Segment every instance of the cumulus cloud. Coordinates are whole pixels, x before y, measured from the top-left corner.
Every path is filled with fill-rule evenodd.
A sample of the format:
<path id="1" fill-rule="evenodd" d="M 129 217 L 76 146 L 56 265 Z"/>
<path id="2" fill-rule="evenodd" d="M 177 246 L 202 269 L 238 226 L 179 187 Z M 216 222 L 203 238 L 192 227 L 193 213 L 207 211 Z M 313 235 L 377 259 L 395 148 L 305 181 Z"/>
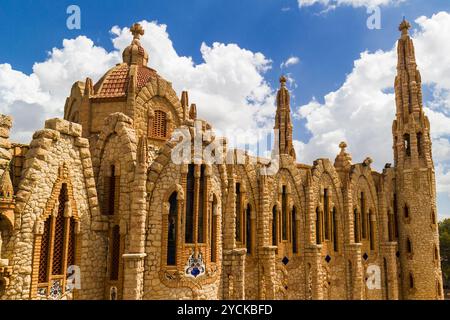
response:
<path id="1" fill-rule="evenodd" d="M 371 7 L 385 5 L 398 4 L 407 0 L 298 0 L 298 4 L 300 8 L 305 7 L 311 6 L 316 4 L 320 4 L 326 7 L 333 8 L 338 6 L 342 6 L 363 7 Z"/>
<path id="2" fill-rule="evenodd" d="M 306 121 L 306 128 L 311 132 L 312 138 L 308 142 L 295 141 L 298 157 L 301 161 L 310 162 L 319 157 L 328 157 L 334 159 L 338 151 L 338 145 L 341 140 L 346 140 L 355 162 L 360 162 L 369 155 L 375 160 L 374 164 L 379 170 L 385 163 L 392 162 L 392 139 L 391 128 L 395 110 L 395 97 L 393 93 L 393 86 L 396 73 L 396 46 L 388 51 L 363 52 L 355 62 L 353 69 L 339 89 L 327 94 L 322 104 L 315 99 L 297 109 L 297 115 Z M 431 122 L 434 158 L 437 168 L 438 191 L 450 193 L 450 144 L 448 139 L 450 135 L 449 97 L 450 87 L 450 43 L 444 37 L 450 33 L 450 13 L 441 12 L 430 17 L 420 17 L 416 21 L 420 28 L 413 33 L 416 50 L 416 56 L 425 89 L 432 90 L 434 99 L 425 102 L 425 111 Z"/>
<path id="3" fill-rule="evenodd" d="M 64 40 L 62 49 L 54 48 L 46 61 L 34 64 L 32 74 L 28 75 L 16 70 L 9 64 L 0 64 L 0 113 L 12 115 L 14 119 L 14 124 L 12 132 L 12 139 L 19 142 L 28 143 L 33 132 L 42 127 L 45 119 L 62 116 L 65 99 L 69 95 L 72 84 L 76 81 L 90 77 L 95 79 L 100 77 L 106 70 L 119 61 L 119 56 L 117 52 L 108 53 L 103 48 L 95 46 L 92 40 L 80 35 L 76 39 Z"/>
<path id="4" fill-rule="evenodd" d="M 295 56 L 291 56 L 285 61 L 281 63 L 280 67 L 281 69 L 285 68 L 289 68 L 287 67 L 298 64 L 300 61 L 299 57 Z"/>
<path id="5" fill-rule="evenodd" d="M 149 66 L 157 70 L 161 76 L 172 82 L 174 88 L 178 94 L 185 89 L 189 90 L 191 102 L 195 102 L 200 117 L 210 121 L 219 131 L 232 133 L 239 129 L 254 129 L 258 127 L 271 128 L 274 109 L 274 93 L 264 78 L 264 74 L 271 66 L 271 61 L 262 54 L 243 49 L 236 44 L 214 43 L 210 45 L 203 42 L 199 48 L 203 59 L 203 63 L 195 64 L 190 57 L 179 55 L 175 50 L 165 25 L 154 22 L 141 21 L 146 32 L 140 41 L 150 54 Z M 76 81 L 90 77 L 96 81 L 110 68 L 121 60 L 121 52 L 132 40 L 128 29 L 115 26 L 111 30 L 114 51 L 108 52 L 102 48 L 94 45 L 93 41 L 83 36 L 70 40 L 64 40 L 62 48 L 55 48 L 50 52 L 47 60 L 34 65 L 32 74 L 28 75 L 16 70 L 9 64 L 0 64 L 0 112 L 13 115 L 15 119 L 12 138 L 24 142 L 28 142 L 33 131 L 42 127 L 45 118 L 62 116 L 65 99 L 70 93 L 71 85 Z M 30 118 L 30 113 L 37 117 Z"/>

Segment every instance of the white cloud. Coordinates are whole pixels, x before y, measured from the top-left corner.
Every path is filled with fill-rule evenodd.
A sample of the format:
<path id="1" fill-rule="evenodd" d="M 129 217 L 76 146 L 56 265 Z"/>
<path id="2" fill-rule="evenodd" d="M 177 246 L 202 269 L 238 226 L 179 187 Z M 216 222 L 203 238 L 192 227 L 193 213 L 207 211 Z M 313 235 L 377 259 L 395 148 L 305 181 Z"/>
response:
<path id="1" fill-rule="evenodd" d="M 355 61 L 353 69 L 339 89 L 326 95 L 322 104 L 314 100 L 298 109 L 298 115 L 306 121 L 306 126 L 313 136 L 307 143 L 299 141 L 295 143 L 299 160 L 309 163 L 319 157 L 334 158 L 338 152 L 338 143 L 342 140 L 346 140 L 355 162 L 360 162 L 367 156 L 374 158 L 374 164 L 379 170 L 386 162 L 392 162 L 392 139 L 391 128 L 395 110 L 395 98 L 393 93 L 393 85 L 396 72 L 396 46 L 389 51 L 363 52 L 359 59 Z M 448 139 L 450 135 L 449 97 L 450 87 L 450 44 L 444 37 L 450 33 L 450 13 L 441 12 L 429 18 L 421 17 L 415 21 L 421 28 L 414 33 L 417 61 L 422 74 L 424 87 L 434 91 L 434 100 L 425 103 L 425 111 L 430 120 L 433 143 L 433 151 L 437 169 L 437 187 L 440 192 L 447 192 L 450 197 L 450 144 Z"/>
<path id="2" fill-rule="evenodd" d="M 298 4 L 300 8 L 303 7 L 311 6 L 316 4 L 320 4 L 327 7 L 334 8 L 337 6 L 342 6 L 363 7 L 371 7 L 385 5 L 398 4 L 407 0 L 298 0 Z"/>
<path id="3" fill-rule="evenodd" d="M 281 63 L 280 67 L 281 69 L 285 68 L 289 68 L 287 67 L 298 64 L 300 61 L 299 57 L 295 56 L 291 56 L 285 61 Z"/>
<path id="4" fill-rule="evenodd" d="M 14 70 L 10 64 L 0 64 L 0 113 L 12 115 L 14 119 L 12 134 L 12 139 L 21 142 L 29 142 L 32 133 L 43 126 L 43 122 L 48 118 L 62 115 L 65 100 L 70 92 L 71 85 L 76 81 L 83 79 L 88 76 L 94 78 L 100 77 L 105 70 L 118 61 L 117 52 L 107 53 L 104 49 L 95 46 L 90 39 L 82 36 L 72 40 L 64 40 L 62 49 L 55 48 L 49 53 L 49 57 L 45 62 L 33 64 L 33 74 L 27 75 L 19 71 Z"/>
<path id="5" fill-rule="evenodd" d="M 205 118 L 222 132 L 261 126 L 268 128 L 273 127 L 272 119 L 274 111 L 274 93 L 263 77 L 264 73 L 271 67 L 271 62 L 260 53 L 255 53 L 241 48 L 235 44 L 214 43 L 210 46 L 204 43 L 200 46 L 203 62 L 196 65 L 191 58 L 178 55 L 167 32 L 166 25 L 143 21 L 142 24 L 146 32 L 140 41 L 149 53 L 150 59 L 149 66 L 157 70 L 163 77 L 172 82 L 174 88 L 179 95 L 184 88 L 189 91 L 190 101 L 196 103 L 200 118 Z M 132 40 L 127 28 L 113 27 L 111 31 L 115 50 L 108 52 L 102 48 L 94 45 L 93 41 L 83 36 L 70 40 L 63 40 L 63 48 L 56 48 L 51 51 L 47 60 L 34 65 L 32 75 L 27 75 L 14 69 L 8 64 L 0 65 L 0 112 L 13 115 L 14 121 L 12 139 L 28 142 L 33 131 L 42 128 L 44 120 L 49 117 L 62 116 L 65 99 L 70 93 L 71 86 L 75 81 L 82 80 L 89 76 L 96 82 L 111 66 L 121 61 L 121 52 Z"/>

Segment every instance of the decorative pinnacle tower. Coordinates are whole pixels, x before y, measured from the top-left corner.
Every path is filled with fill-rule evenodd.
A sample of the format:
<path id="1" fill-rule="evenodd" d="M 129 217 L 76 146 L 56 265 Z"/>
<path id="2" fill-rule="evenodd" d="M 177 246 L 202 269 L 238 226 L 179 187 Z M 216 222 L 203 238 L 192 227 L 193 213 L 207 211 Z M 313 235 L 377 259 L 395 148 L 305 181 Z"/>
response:
<path id="1" fill-rule="evenodd" d="M 397 75 L 395 81 L 396 109 L 396 118 L 393 123 L 393 127 L 395 170 L 395 188 L 392 205 L 398 219 L 398 249 L 401 268 L 401 288 L 400 293 L 402 299 L 442 299 L 442 277 L 440 267 L 439 242 L 437 224 L 435 178 L 434 166 L 432 160 L 432 155 L 430 133 L 430 123 L 423 110 L 422 99 L 421 78 L 416 62 L 414 45 L 408 31 L 411 27 L 410 23 L 404 19 L 399 26 L 402 35 L 398 41 L 398 54 Z"/>
<path id="2" fill-rule="evenodd" d="M 294 160 L 296 157 L 295 151 L 293 146 L 292 129 L 292 125 L 290 113 L 290 95 L 288 90 L 286 87 L 286 82 L 287 80 L 285 76 L 280 76 L 280 88 L 277 94 L 277 108 L 275 121 L 275 125 L 274 129 L 278 130 L 279 153 L 281 154 L 290 155 Z"/>

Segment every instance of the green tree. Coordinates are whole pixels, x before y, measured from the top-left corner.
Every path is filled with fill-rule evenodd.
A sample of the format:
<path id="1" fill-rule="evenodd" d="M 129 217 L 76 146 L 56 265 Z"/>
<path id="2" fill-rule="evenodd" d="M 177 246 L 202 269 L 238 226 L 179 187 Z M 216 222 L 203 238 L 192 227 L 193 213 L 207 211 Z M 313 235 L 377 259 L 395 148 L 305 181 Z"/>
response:
<path id="1" fill-rule="evenodd" d="M 444 280 L 444 285 L 448 290 L 450 287 L 450 219 L 445 219 L 439 223 L 439 229 L 440 247 L 441 263 Z"/>

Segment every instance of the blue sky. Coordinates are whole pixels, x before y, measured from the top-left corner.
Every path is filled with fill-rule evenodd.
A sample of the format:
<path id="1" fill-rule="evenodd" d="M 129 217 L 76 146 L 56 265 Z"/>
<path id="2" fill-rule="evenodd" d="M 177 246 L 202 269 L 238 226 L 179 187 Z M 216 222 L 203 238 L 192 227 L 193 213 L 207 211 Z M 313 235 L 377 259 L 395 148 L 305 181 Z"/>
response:
<path id="1" fill-rule="evenodd" d="M 261 53 L 270 63 L 270 68 L 260 73 L 270 90 L 276 90 L 280 73 L 288 73 L 295 83 L 291 85 L 293 113 L 298 113 L 294 121 L 294 136 L 299 142 L 298 152 L 310 152 L 303 144 L 308 144 L 312 138 L 324 134 L 313 126 L 314 115 L 320 116 L 319 109 L 332 108 L 334 104 L 325 102 L 325 96 L 334 92 L 338 95 L 349 75 L 360 75 L 354 61 L 364 62 L 372 57 L 376 63 L 393 59 L 389 55 L 399 36 L 398 25 L 404 15 L 416 30 L 424 33 L 423 39 L 429 39 L 423 25 L 414 22 L 420 15 L 431 19 L 438 12 L 450 12 L 450 1 L 436 0 L 380 0 L 388 4 L 381 6 L 381 30 L 370 30 L 365 26 L 369 15 L 365 6 L 341 5 L 324 13 L 328 6 L 321 3 L 300 7 L 297 0 L 234 0 L 150 1 L 137 0 L 131 1 L 39 1 L 33 0 L 13 1 L 3 0 L 0 4 L 0 37 L 2 44 L 0 52 L 0 66 L 7 63 L 14 70 L 28 76 L 34 72 L 33 64 L 48 61 L 52 48 L 63 48 L 63 39 L 75 39 L 79 36 L 85 36 L 107 52 L 118 50 L 111 40 L 117 36 L 109 32 L 113 26 L 126 27 L 137 21 L 156 21 L 158 25 L 167 25 L 166 31 L 178 56 L 191 57 L 194 65 L 204 64 L 204 55 L 200 50 L 203 42 L 209 47 L 213 47 L 213 43 L 234 44 L 253 53 Z M 450 173 L 450 152 L 438 157 L 442 167 L 442 181 L 449 179 L 448 187 L 441 187 L 439 195 L 439 210 L 442 217 L 450 214 Z M 447 83 L 447 79 L 436 79 L 430 76 L 430 86 L 426 85 L 424 89 L 426 101 L 434 102 L 433 110 L 439 115 L 448 115 L 450 108 L 444 101 L 440 106 L 433 95 L 436 91 L 431 84 Z M 81 30 L 66 29 L 67 7 L 76 3 L 81 9 Z M 354 161 L 362 161 L 365 154 L 358 152 L 356 140 L 350 151 L 355 154 Z M 281 69 L 280 65 L 291 57 L 298 57 L 299 63 Z M 324 156 L 332 156 L 335 149 L 321 149 L 318 140 L 311 147 L 324 152 Z M 450 136 L 450 132 L 442 131 L 437 138 L 441 143 Z M 391 152 L 389 140 L 385 153 L 380 161 L 386 161 Z M 361 122 L 361 131 L 367 126 L 376 135 L 376 128 Z M 392 118 L 387 117 L 385 128 L 390 129 Z M 395 107 L 392 103 L 391 110 L 379 109 L 391 115 Z M 346 137 L 352 133 L 357 134 L 359 130 L 340 134 Z M 365 61 L 360 55 L 366 51 L 369 55 Z M 69 94 L 70 86 L 66 86 L 65 96 Z M 367 0 L 366 3 L 375 3 L 379 0 Z M 347 125 L 344 117 L 340 126 Z M 377 153 L 371 155 L 376 162 Z M 339 134 L 330 141 L 337 141 Z M 378 50 L 383 50 L 379 55 L 374 53 Z M 29 105 L 36 103 L 27 101 Z"/>

